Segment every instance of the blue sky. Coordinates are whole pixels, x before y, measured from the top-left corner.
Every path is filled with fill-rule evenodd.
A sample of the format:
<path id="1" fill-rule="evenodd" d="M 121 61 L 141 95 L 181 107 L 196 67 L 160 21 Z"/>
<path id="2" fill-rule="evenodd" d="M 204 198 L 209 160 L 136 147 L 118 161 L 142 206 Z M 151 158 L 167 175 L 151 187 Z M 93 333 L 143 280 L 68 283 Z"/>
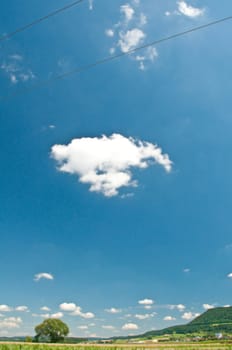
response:
<path id="1" fill-rule="evenodd" d="M 133 334 L 186 322 L 210 307 L 230 305 L 232 288 L 231 187 L 231 64 L 231 23 L 227 22 L 157 46 L 123 58 L 1 102 L 1 148 L 1 169 L 0 173 L 1 201 L 0 221 L 1 241 L 0 269 L 1 281 L 0 304 L 0 335 L 20 335 L 33 334 L 34 326 L 47 317 L 61 317 L 70 327 L 73 336 Z M 205 0 L 173 1 L 136 0 L 111 2 L 95 0 L 92 10 L 87 2 L 1 43 L 0 64 L 1 95 L 11 94 L 84 64 L 115 53 L 125 52 L 135 46 L 232 14 L 232 4 L 228 1 Z M 0 27 L 1 33 L 6 33 L 67 3 L 53 0 L 46 4 L 41 2 L 33 6 L 24 0 L 18 4 L 3 0 Z"/>

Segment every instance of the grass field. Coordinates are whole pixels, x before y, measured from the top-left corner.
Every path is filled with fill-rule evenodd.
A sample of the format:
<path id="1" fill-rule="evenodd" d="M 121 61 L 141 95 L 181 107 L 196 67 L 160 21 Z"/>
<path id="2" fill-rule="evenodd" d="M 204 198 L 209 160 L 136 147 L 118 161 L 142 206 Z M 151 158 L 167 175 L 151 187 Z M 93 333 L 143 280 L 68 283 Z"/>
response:
<path id="1" fill-rule="evenodd" d="M 61 344 L 54 345 L 36 344 L 14 343 L 0 343 L 0 350 L 54 350 L 52 349 L 59 350 L 97 350 L 101 349 L 106 350 L 150 350 L 152 349 L 157 350 L 161 349 L 162 350 L 195 350 L 199 349 L 204 350 L 212 350 L 210 349 L 219 350 L 232 350 L 232 344 L 212 343 L 180 343 L 156 344 L 146 345 L 128 344 L 116 346 L 114 345 L 90 345 L 86 344 L 82 345 L 59 345 Z"/>

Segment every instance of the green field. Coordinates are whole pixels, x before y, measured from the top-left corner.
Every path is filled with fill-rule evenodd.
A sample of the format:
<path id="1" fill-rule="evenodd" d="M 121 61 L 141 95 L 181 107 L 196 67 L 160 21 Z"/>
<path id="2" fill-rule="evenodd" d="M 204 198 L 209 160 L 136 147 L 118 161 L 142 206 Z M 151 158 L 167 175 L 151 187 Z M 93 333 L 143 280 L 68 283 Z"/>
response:
<path id="1" fill-rule="evenodd" d="M 217 350 L 221 350 L 225 349 L 232 350 L 232 344 L 226 343 L 214 343 L 207 342 L 203 343 L 183 343 L 153 344 L 140 345 L 134 344 L 133 345 L 127 344 L 118 346 L 112 345 L 91 345 L 87 344 L 83 345 L 56 345 L 34 344 L 27 344 L 19 343 L 15 344 L 9 343 L 0 343 L 0 350 L 97 350 L 101 349 L 106 350 L 147 350 L 154 349 L 159 350 L 157 349 L 164 350 L 166 349 L 171 350 L 191 350 L 195 350 L 199 349 L 204 350 L 209 350 L 213 349 Z"/>

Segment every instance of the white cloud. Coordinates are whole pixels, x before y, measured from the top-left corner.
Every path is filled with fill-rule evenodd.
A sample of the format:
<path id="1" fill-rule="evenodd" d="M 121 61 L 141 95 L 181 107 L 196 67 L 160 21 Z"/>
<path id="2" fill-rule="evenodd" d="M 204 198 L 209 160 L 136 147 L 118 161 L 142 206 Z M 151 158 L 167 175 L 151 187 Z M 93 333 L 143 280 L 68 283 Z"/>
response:
<path id="1" fill-rule="evenodd" d="M 124 15 L 127 22 L 131 21 L 135 13 L 134 9 L 128 4 L 126 4 L 121 6 L 120 7 L 120 12 Z"/>
<path id="2" fill-rule="evenodd" d="M 111 55 L 115 53 L 118 48 L 122 53 L 127 53 L 141 45 L 147 35 L 144 28 L 148 22 L 146 14 L 141 11 L 140 6 L 140 1 L 132 0 L 125 4 L 120 7 L 120 11 L 123 15 L 117 23 L 112 26 L 112 29 L 106 29 L 106 35 L 111 37 L 115 37 L 114 45 L 110 49 L 110 53 Z M 138 65 L 139 69 L 144 71 L 147 67 L 148 63 L 154 62 L 154 59 L 158 57 L 157 49 L 146 49 L 142 55 L 143 59 L 138 61 Z M 130 52 L 130 58 L 137 61 L 135 52 Z"/>
<path id="3" fill-rule="evenodd" d="M 193 18 L 198 17 L 203 15 L 205 11 L 205 9 L 201 8 L 197 8 L 187 4 L 185 1 L 179 1 L 177 2 L 178 6 L 178 9 L 180 13 L 188 17 L 192 17 Z"/>
<path id="4" fill-rule="evenodd" d="M 75 303 L 65 303 L 67 302 L 60 304 L 59 307 L 62 311 L 67 311 L 67 312 L 71 311 L 69 312 L 75 311 L 76 307 L 77 307 Z"/>
<path id="5" fill-rule="evenodd" d="M 53 280 L 54 280 L 54 276 L 53 275 L 49 273 L 43 272 L 44 273 L 39 273 L 34 276 L 34 281 L 38 281 L 42 279 Z"/>
<path id="6" fill-rule="evenodd" d="M 138 28 L 133 28 L 135 29 L 128 30 L 125 32 L 121 31 L 119 34 L 120 40 L 119 38 L 118 44 L 120 48 L 123 53 L 126 53 L 133 49 L 141 44 L 146 35 L 145 34 L 142 30 Z"/>
<path id="7" fill-rule="evenodd" d="M 103 325 L 102 328 L 108 330 L 113 330 L 116 328 L 114 326 L 110 325 Z"/>
<path id="8" fill-rule="evenodd" d="M 107 29 L 105 32 L 106 36 L 111 37 L 115 36 L 114 35 L 114 30 L 112 29 Z"/>
<path id="9" fill-rule="evenodd" d="M 2 328 L 4 329 L 19 328 L 22 322 L 22 319 L 19 317 L 10 317 L 6 318 L 2 320 L 0 320 L 0 326 L 1 330 Z"/>
<path id="10" fill-rule="evenodd" d="M 21 312 L 29 312 L 29 308 L 26 306 L 18 306 L 18 308 L 17 306 L 15 310 Z"/>
<path id="11" fill-rule="evenodd" d="M 141 305 L 153 305 L 154 304 L 154 300 L 150 299 L 142 299 L 144 300 L 140 300 L 137 302 Z"/>
<path id="12" fill-rule="evenodd" d="M 86 319 L 90 319 L 95 317 L 94 313 L 90 312 L 85 312 L 87 313 L 82 312 L 82 308 L 74 303 L 63 303 L 59 305 L 59 306 L 62 311 L 71 312 L 70 315 L 75 316 L 79 316 Z"/>
<path id="13" fill-rule="evenodd" d="M 232 273 L 230 273 L 226 276 L 231 279 L 232 279 Z"/>
<path id="14" fill-rule="evenodd" d="M 204 310 L 209 310 L 214 308 L 216 306 L 208 304 L 203 304 L 202 306 Z"/>
<path id="15" fill-rule="evenodd" d="M 156 314 L 157 313 L 153 313 L 149 314 L 136 314 L 135 317 L 136 318 L 140 320 L 143 320 L 151 318 L 155 316 Z"/>
<path id="16" fill-rule="evenodd" d="M 136 140 L 132 138 L 127 138 L 119 134 L 114 134 L 109 137 L 103 135 L 102 137 L 73 139 L 68 145 L 53 145 L 51 155 L 58 163 L 58 167 L 59 171 L 68 173 L 78 175 L 80 183 L 86 183 L 90 184 L 90 191 L 94 192 L 98 192 L 108 197 L 117 196 L 120 188 L 130 186 L 137 187 L 137 182 L 132 180 L 131 168 L 146 168 L 150 165 L 156 163 L 163 166 L 167 172 L 171 171 L 172 163 L 167 154 L 163 154 L 161 148 L 151 143 Z"/>
<path id="17" fill-rule="evenodd" d="M 38 315 L 37 316 L 47 319 L 45 318 L 49 318 L 52 316 L 48 313 L 44 314 Z"/>
<path id="18" fill-rule="evenodd" d="M 127 323 L 123 325 L 122 328 L 124 330 L 137 330 L 138 329 L 138 325 L 133 323 Z"/>
<path id="19" fill-rule="evenodd" d="M 165 321 L 174 321 L 177 319 L 174 317 L 170 316 L 166 316 L 162 319 Z"/>
<path id="20" fill-rule="evenodd" d="M 49 317 L 54 318 L 58 318 L 56 319 L 61 318 L 63 317 L 63 313 L 62 312 L 59 312 L 51 314 L 51 316 Z"/>
<path id="21" fill-rule="evenodd" d="M 167 307 L 171 310 L 175 310 L 175 309 L 181 312 L 183 312 L 186 308 L 186 306 L 182 304 L 178 304 L 176 305 L 170 305 Z"/>
<path id="22" fill-rule="evenodd" d="M 182 315 L 182 319 L 189 320 L 193 319 L 199 316 L 200 314 L 198 313 L 186 312 Z"/>
<path id="23" fill-rule="evenodd" d="M 121 312 L 123 310 L 119 309 L 113 307 L 109 309 L 105 309 L 105 311 L 112 314 L 116 314 Z"/>
<path id="24" fill-rule="evenodd" d="M 1 306 L 0 304 L 0 312 L 8 312 L 12 311 L 12 307 L 11 307 L 7 305 L 2 304 Z"/>
<path id="25" fill-rule="evenodd" d="M 50 308 L 46 306 L 44 306 L 39 309 L 42 311 L 50 311 Z"/>

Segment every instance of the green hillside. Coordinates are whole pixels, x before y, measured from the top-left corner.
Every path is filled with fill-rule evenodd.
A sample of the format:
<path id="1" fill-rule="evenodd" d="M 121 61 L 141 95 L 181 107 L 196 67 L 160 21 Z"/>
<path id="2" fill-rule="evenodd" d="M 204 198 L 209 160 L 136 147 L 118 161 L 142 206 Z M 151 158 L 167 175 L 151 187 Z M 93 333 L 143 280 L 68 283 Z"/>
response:
<path id="1" fill-rule="evenodd" d="M 220 308 L 215 308 L 207 311 L 189 323 L 185 325 L 180 325 L 171 327 L 156 331 L 149 331 L 138 337 L 144 338 L 159 336 L 176 333 L 177 334 L 184 334 L 199 333 L 201 332 L 210 334 L 221 333 L 232 334 L 232 307 L 224 308 L 226 307 L 218 307 Z"/>

